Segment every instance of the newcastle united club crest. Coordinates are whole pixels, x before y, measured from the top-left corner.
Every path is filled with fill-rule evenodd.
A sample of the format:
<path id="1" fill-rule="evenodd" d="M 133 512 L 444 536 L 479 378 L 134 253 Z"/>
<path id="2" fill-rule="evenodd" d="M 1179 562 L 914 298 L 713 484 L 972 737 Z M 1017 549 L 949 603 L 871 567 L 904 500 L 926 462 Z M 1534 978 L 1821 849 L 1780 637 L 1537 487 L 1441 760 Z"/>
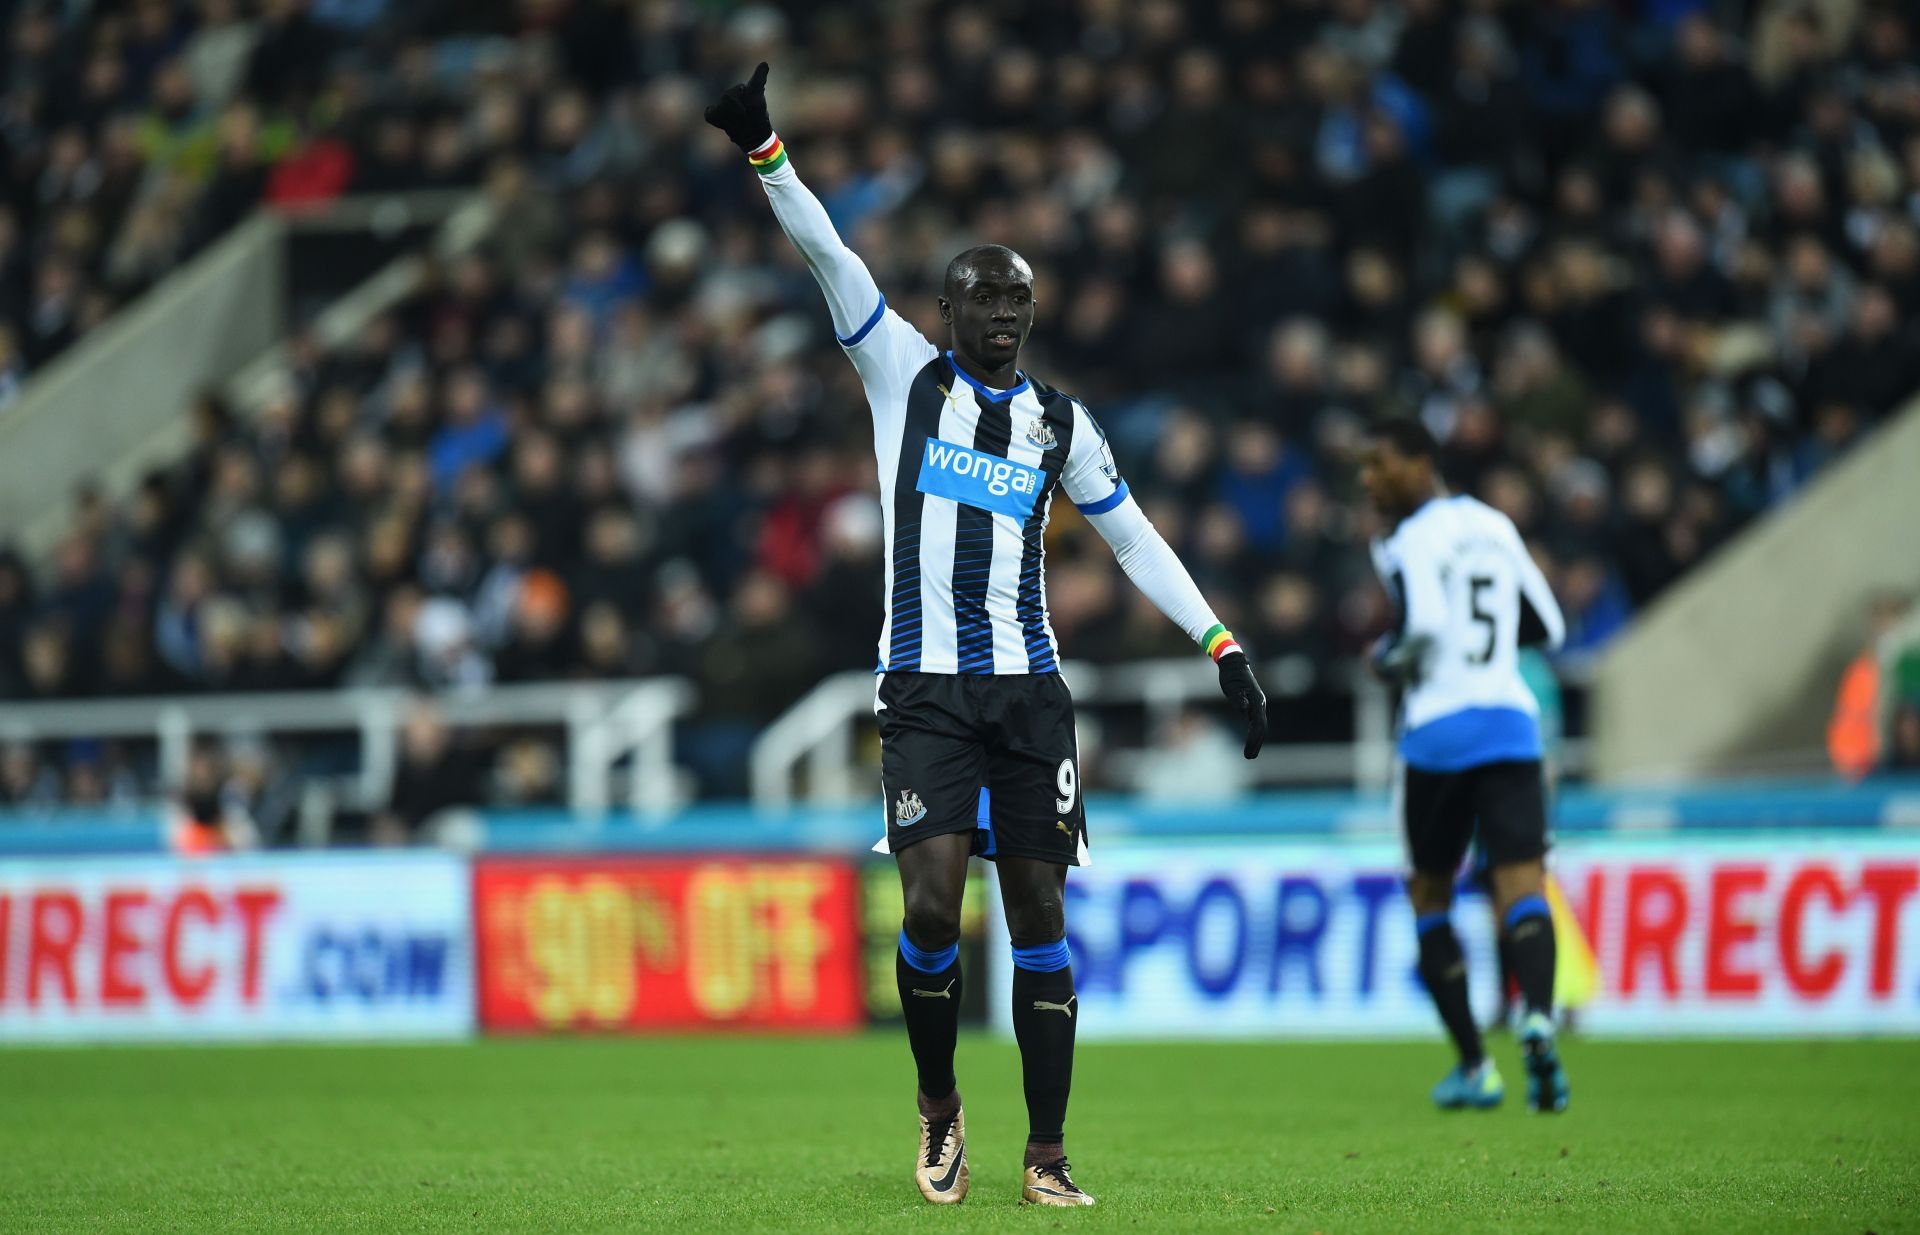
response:
<path id="1" fill-rule="evenodd" d="M 1026 439 L 1032 444 L 1043 449 L 1051 449 L 1057 445 L 1057 439 L 1051 427 L 1042 419 L 1034 419 L 1026 431 Z"/>
<path id="2" fill-rule="evenodd" d="M 895 805 L 896 822 L 898 826 L 905 827 L 913 825 L 926 816 L 927 809 L 918 795 L 910 789 L 903 789 Z"/>

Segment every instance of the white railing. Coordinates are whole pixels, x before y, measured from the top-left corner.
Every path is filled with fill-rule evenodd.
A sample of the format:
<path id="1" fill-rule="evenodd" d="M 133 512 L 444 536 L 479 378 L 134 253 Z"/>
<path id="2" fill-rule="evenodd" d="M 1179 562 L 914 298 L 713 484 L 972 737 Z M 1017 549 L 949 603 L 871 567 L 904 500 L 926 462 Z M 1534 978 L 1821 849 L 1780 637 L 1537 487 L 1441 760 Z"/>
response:
<path id="1" fill-rule="evenodd" d="M 696 701 L 692 684 L 678 677 L 590 682 L 530 683 L 426 696 L 395 688 L 0 704 L 0 741 L 87 738 L 151 739 L 156 742 L 161 783 L 170 789 L 183 783 L 194 740 L 324 732 L 358 732 L 361 764 L 350 794 L 361 808 L 379 808 L 389 800 L 398 763 L 401 724 L 417 699 L 428 698 L 451 728 L 552 724 L 566 729 L 568 808 L 582 815 L 600 815 L 613 803 L 615 764 L 629 759 L 625 803 L 643 814 L 669 811 L 687 801 L 687 787 L 672 761 L 673 726 Z"/>
<path id="2" fill-rule="evenodd" d="M 869 673 L 850 671 L 829 676 L 768 726 L 753 743 L 750 766 L 750 792 L 756 806 L 777 811 L 792 804 L 794 773 L 805 763 L 809 801 L 847 801 L 859 795 L 855 780 L 855 721 L 874 707 L 876 677 Z"/>
<path id="3" fill-rule="evenodd" d="M 872 790 L 870 771 L 859 764 L 856 734 L 873 707 L 876 678 L 871 673 L 851 672 L 829 677 L 774 722 L 760 735 L 751 755 L 751 789 L 756 807 L 780 810 L 800 800 L 818 803 L 846 802 Z M 1252 784 L 1293 785 L 1342 781 L 1367 790 L 1384 789 L 1390 780 L 1393 764 L 1391 700 L 1385 690 L 1365 674 L 1357 674 L 1352 682 L 1355 742 L 1270 744 L 1257 762 L 1247 769 Z M 1144 711 L 1149 746 L 1165 739 L 1191 704 L 1220 700 L 1217 670 L 1202 658 L 1177 658 L 1108 666 L 1068 663 L 1062 667 L 1078 703 L 1086 705 L 1139 705 Z M 1141 763 L 1139 751 L 1109 750 L 1102 755 L 1107 770 L 1132 788 Z M 1281 708 L 1306 691 L 1269 683 L 1271 708 Z M 1083 710 L 1080 721 L 1083 745 L 1095 745 L 1089 717 Z M 796 777 L 804 772 L 804 789 L 796 792 Z"/>

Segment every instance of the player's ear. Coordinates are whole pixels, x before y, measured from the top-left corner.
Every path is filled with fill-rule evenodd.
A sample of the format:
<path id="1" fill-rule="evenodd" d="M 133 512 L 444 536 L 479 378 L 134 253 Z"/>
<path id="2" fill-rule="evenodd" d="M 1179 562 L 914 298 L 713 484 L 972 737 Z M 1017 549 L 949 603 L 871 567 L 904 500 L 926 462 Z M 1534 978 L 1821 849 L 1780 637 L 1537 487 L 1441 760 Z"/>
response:
<path id="1" fill-rule="evenodd" d="M 953 313 L 952 306 L 948 299 L 943 296 L 938 298 L 937 302 L 941 319 L 944 324 L 951 325 L 953 321 Z"/>

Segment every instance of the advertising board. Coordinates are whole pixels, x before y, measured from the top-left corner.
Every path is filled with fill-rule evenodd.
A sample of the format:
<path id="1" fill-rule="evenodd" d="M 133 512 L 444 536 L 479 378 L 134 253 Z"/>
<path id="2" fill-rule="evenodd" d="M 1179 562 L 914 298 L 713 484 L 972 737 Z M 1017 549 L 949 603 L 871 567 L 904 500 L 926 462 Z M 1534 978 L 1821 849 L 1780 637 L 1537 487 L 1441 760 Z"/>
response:
<path id="1" fill-rule="evenodd" d="M 482 859 L 474 871 L 480 1021 L 483 1029 L 503 1031 L 742 1028 L 819 1029 L 853 1028 L 862 1022 L 857 877 L 851 863 L 820 859 L 664 858 Z"/>
<path id="2" fill-rule="evenodd" d="M 1920 1033 L 1920 837 L 1887 834 L 1796 838 L 1589 838 L 1555 851 L 1551 865 L 1566 913 L 1557 925 L 1562 957 L 1594 967 L 1578 1023 L 1595 1035 Z M 1069 879 L 1067 911 L 1084 1037 L 1379 1036 L 1437 1033 L 1437 1021 L 1415 972 L 1416 942 L 1401 883 L 1401 854 L 1392 844 L 1280 843 L 1107 848 Z M 1465 891 L 1453 910 L 1479 1006 L 1491 1008 L 1497 980 L 1491 914 L 1479 893 Z M 1010 974 L 1001 963 L 991 1006 L 997 1025 L 1009 1030 Z"/>
<path id="3" fill-rule="evenodd" d="M 436 853 L 235 857 L 189 862 L 171 858 L 81 859 L 0 862 L 0 1040 L 176 1038 L 404 1038 L 464 1036 L 472 1029 L 472 970 L 469 880 L 465 861 Z"/>

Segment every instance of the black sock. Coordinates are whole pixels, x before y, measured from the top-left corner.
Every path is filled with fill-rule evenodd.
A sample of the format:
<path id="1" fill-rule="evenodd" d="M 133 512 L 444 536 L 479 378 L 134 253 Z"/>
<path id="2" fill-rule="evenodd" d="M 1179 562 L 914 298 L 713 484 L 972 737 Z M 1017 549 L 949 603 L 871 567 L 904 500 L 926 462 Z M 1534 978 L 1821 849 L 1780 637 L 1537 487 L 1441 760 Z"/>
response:
<path id="1" fill-rule="evenodd" d="M 1064 1142 L 1064 1119 L 1069 1098 L 1078 1007 L 1067 946 L 1064 938 L 1054 944 L 1013 949 L 1012 1020 L 1022 1059 L 1023 1081 L 1030 1122 L 1029 1143 L 1051 1144 Z"/>
<path id="2" fill-rule="evenodd" d="M 1506 1020 L 1517 992 L 1517 988 L 1507 936 L 1500 931 L 1496 946 L 1499 974 L 1499 1000 L 1497 1005 L 1502 1021 Z"/>
<path id="3" fill-rule="evenodd" d="M 1484 1058 L 1481 1036 L 1470 1007 L 1465 956 L 1446 914 L 1421 915 L 1417 920 L 1419 935 L 1419 972 L 1456 1047 L 1463 1065 L 1470 1068 L 1478 1065 Z"/>
<path id="4" fill-rule="evenodd" d="M 963 985 L 957 943 L 932 953 L 914 946 L 902 930 L 896 960 L 897 985 L 921 1092 L 935 1103 L 949 1097 L 955 1090 L 954 1055 Z"/>
<path id="5" fill-rule="evenodd" d="M 1555 976 L 1556 950 L 1550 907 L 1544 897 L 1536 895 L 1521 898 L 1510 907 L 1505 917 L 1503 939 L 1515 978 L 1529 1013 L 1536 1012 L 1551 1016 Z"/>

